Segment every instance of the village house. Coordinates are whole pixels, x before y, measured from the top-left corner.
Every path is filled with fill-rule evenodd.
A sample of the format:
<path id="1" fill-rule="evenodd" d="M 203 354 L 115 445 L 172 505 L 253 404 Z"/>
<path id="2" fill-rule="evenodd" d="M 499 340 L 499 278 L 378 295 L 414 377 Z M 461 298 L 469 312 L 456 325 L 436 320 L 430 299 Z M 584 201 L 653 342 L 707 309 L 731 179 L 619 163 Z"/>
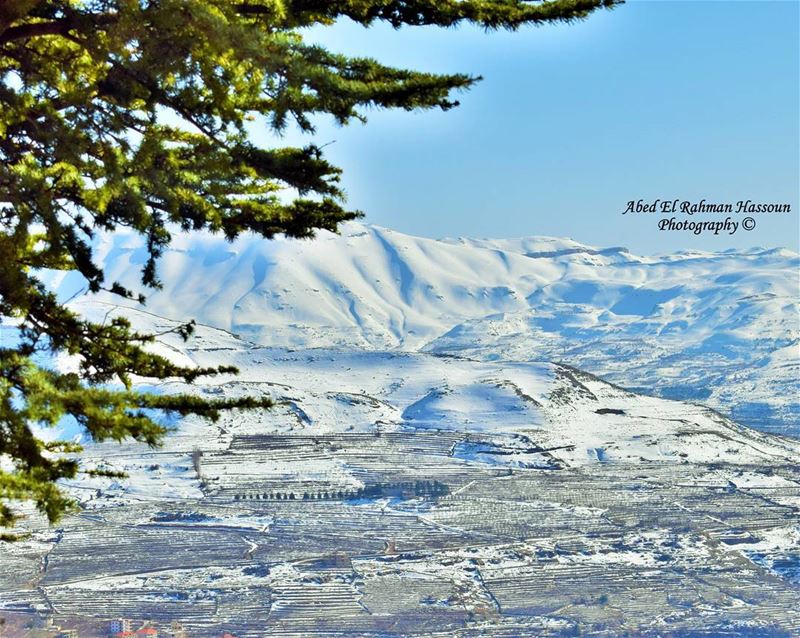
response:
<path id="1" fill-rule="evenodd" d="M 109 633 L 113 635 L 124 632 L 132 632 L 132 621 L 129 619 L 121 618 L 112 620 L 109 625 Z"/>
<path id="2" fill-rule="evenodd" d="M 159 634 L 157 628 L 147 623 L 139 629 L 132 630 L 133 622 L 129 619 L 115 619 L 110 622 L 109 627 L 110 632 L 109 635 L 110 638 L 158 638 Z M 168 631 L 166 636 L 170 637 L 175 635 Z M 179 635 L 175 638 L 185 638 L 185 634 Z"/>

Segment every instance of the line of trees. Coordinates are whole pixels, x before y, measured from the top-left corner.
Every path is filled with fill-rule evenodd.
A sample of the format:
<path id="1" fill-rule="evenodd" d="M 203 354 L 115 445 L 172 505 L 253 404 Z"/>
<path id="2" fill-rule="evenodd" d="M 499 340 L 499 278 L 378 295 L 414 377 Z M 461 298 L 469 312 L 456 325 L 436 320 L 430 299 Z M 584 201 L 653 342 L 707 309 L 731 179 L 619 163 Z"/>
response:
<path id="1" fill-rule="evenodd" d="M 306 491 L 301 494 L 293 492 L 258 492 L 238 493 L 234 495 L 234 501 L 247 500 L 293 501 L 298 500 L 308 501 L 315 500 L 350 500 L 366 498 L 378 498 L 388 496 L 393 496 L 409 498 L 416 497 L 436 497 L 443 496 L 449 493 L 448 485 L 436 480 L 418 480 L 414 481 L 379 483 L 353 490 L 323 490 L 315 492 Z"/>

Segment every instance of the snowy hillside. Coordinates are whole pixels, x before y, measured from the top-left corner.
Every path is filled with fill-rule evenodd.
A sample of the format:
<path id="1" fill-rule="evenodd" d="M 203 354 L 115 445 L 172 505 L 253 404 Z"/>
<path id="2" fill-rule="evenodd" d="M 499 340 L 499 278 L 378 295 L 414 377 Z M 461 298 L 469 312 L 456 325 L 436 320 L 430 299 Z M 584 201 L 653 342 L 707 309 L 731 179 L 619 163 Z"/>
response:
<path id="1" fill-rule="evenodd" d="M 476 361 L 418 353 L 341 351 L 324 349 L 290 350 L 252 345 L 220 330 L 201 326 L 188 345 L 173 333 L 160 337 L 155 349 L 177 362 L 191 366 L 235 365 L 240 374 L 209 378 L 193 385 L 165 382 L 160 390 L 200 392 L 209 397 L 270 394 L 280 405 L 270 411 L 238 412 L 223 417 L 232 432 L 306 432 L 322 435 L 408 431 L 446 431 L 482 437 L 505 450 L 504 463 L 517 466 L 529 463 L 547 465 L 547 458 L 572 466 L 601 461 L 639 464 L 650 461 L 747 463 L 794 462 L 800 457 L 800 442 L 793 439 L 775 438 L 741 427 L 703 406 L 639 395 L 624 390 L 574 368 L 548 362 Z M 139 311 L 125 310 L 125 315 L 141 330 L 162 333 L 178 324 Z M 101 303 L 83 302 L 83 313 L 100 318 L 124 311 Z M 527 458 L 533 448 L 550 450 L 546 455 Z"/>
<path id="2" fill-rule="evenodd" d="M 622 248 L 592 248 L 567 239 L 533 238 L 514 240 L 435 240 L 413 237 L 381 228 L 350 223 L 339 236 L 323 231 L 312 241 L 243 239 L 231 244 L 216 236 L 179 236 L 159 264 L 165 289 L 150 293 L 146 310 L 168 318 L 191 319 L 230 331 L 256 343 L 271 346 L 423 351 L 487 360 L 559 360 L 623 386 L 659 396 L 703 401 L 750 425 L 772 431 L 800 433 L 800 320 L 798 278 L 800 256 L 789 251 L 757 249 L 716 253 L 687 252 L 647 257 L 633 255 Z M 138 237 L 121 233 L 99 239 L 99 254 L 110 278 L 134 288 L 145 255 Z M 83 285 L 76 275 L 54 274 L 48 280 L 67 299 Z"/>
<path id="3" fill-rule="evenodd" d="M 192 385 L 167 381 L 158 385 L 159 392 L 197 392 L 209 398 L 269 395 L 278 403 L 274 409 L 225 413 L 217 425 L 193 418 L 185 419 L 157 453 L 161 470 L 147 471 L 154 459 L 142 446 L 94 445 L 87 455 L 102 467 L 125 471 L 132 478 L 121 485 L 105 479 L 82 479 L 75 485 L 77 497 L 89 508 L 108 505 L 108 499 L 143 501 L 202 496 L 190 459 L 191 450 L 202 448 L 208 489 L 225 492 L 243 484 L 263 485 L 264 490 L 296 482 L 299 490 L 335 491 L 363 488 L 372 471 L 399 478 L 417 473 L 418 466 L 397 466 L 390 457 L 344 463 L 345 448 L 272 450 L 267 455 L 258 447 L 233 454 L 230 447 L 242 437 L 277 436 L 345 437 L 382 436 L 415 437 L 409 452 L 424 458 L 426 437 L 444 438 L 448 462 L 428 469 L 426 477 L 460 475 L 467 462 L 481 466 L 526 469 L 578 468 L 600 464 L 710 464 L 768 466 L 796 465 L 800 460 L 800 441 L 775 437 L 740 427 L 707 407 L 633 394 L 568 366 L 545 362 L 477 361 L 419 353 L 346 351 L 322 349 L 298 350 L 257 346 L 218 329 L 201 326 L 188 345 L 169 330 L 179 324 L 151 314 L 89 301 L 78 303 L 83 314 L 98 319 L 123 312 L 138 330 L 164 334 L 152 348 L 184 366 L 235 365 L 240 374 L 208 378 Z M 736 469 L 719 473 L 736 482 Z M 103 487 L 99 502 L 92 487 Z"/>

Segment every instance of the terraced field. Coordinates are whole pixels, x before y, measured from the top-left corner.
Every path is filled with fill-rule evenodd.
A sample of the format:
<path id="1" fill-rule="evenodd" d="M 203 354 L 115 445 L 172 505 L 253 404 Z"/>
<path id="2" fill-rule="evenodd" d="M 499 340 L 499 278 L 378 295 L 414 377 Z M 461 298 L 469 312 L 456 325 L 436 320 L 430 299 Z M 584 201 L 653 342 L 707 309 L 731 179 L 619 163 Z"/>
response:
<path id="1" fill-rule="evenodd" d="M 750 555 L 768 538 L 797 531 L 798 466 L 755 467 L 675 464 L 597 465 L 581 468 L 488 468 L 439 453 L 453 444 L 453 434 L 396 434 L 381 437 L 331 436 L 318 444 L 336 447 L 338 462 L 353 466 L 370 465 L 360 477 L 384 480 L 395 466 L 398 478 L 431 478 L 420 445 L 436 456 L 437 479 L 447 482 L 449 493 L 433 497 L 323 498 L 313 500 L 233 499 L 251 487 L 234 482 L 201 498 L 104 506 L 66 520 L 50 544 L 42 543 L 44 562 L 3 552 L 0 573 L 15 575 L 3 579 L 0 600 L 5 609 L 69 616 L 151 618 L 160 623 L 178 619 L 196 636 L 212 636 L 224 629 L 242 637 L 270 635 L 496 635 L 537 636 L 583 634 L 606 635 L 664 635 L 663 631 L 712 631 L 719 635 L 792 635 L 800 630 L 800 589 L 795 576 L 770 566 L 770 551 L 754 561 Z M 738 487 L 721 478 L 739 473 L 783 481 L 776 487 Z M 234 439 L 231 453 L 254 454 L 261 449 L 253 440 Z M 309 444 L 300 437 L 283 437 L 282 449 Z M 308 483 L 282 483 L 280 490 L 308 490 Z M 213 458 L 202 467 L 213 478 L 216 465 Z M 279 443 L 265 436 L 264 451 Z M 780 549 L 771 558 L 780 564 Z"/>

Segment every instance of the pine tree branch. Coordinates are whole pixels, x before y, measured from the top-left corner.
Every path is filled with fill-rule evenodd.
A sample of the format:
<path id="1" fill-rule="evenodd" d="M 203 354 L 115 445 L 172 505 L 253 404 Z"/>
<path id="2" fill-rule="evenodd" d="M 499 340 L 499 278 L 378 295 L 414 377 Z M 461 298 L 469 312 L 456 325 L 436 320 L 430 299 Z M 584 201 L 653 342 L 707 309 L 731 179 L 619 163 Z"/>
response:
<path id="1" fill-rule="evenodd" d="M 366 26 L 377 20 L 389 22 L 393 27 L 410 26 L 454 26 L 462 22 L 474 22 L 488 29 L 515 29 L 525 24 L 541 24 L 549 22 L 568 22 L 585 17 L 595 9 L 608 8 L 624 3 L 624 0 L 546 0 L 542 1 L 508 0 L 387 0 L 355 3 L 350 0 L 293 0 L 288 3 L 288 22 L 290 26 L 306 26 L 340 17 L 347 17 Z M 275 11 L 273 7 L 245 2 L 235 6 L 240 15 L 273 18 Z"/>
<path id="2" fill-rule="evenodd" d="M 0 0 L 0 34 L 4 33 L 14 22 L 25 17 L 36 7 L 44 1 L 42 0 Z"/>
<path id="3" fill-rule="evenodd" d="M 62 19 L 27 23 L 11 26 L 0 32 L 0 45 L 17 40 L 26 40 L 36 37 L 50 35 L 59 35 L 65 37 L 70 37 L 70 31 L 84 29 L 89 25 L 94 29 L 99 29 L 113 24 L 118 21 L 118 16 L 112 13 L 98 14 L 82 14 L 73 13 Z"/>
<path id="4" fill-rule="evenodd" d="M 66 35 L 71 27 L 70 21 L 66 20 L 57 20 L 59 21 L 40 22 L 28 23 L 8 28 L 0 34 L 0 45 L 16 40 L 22 40 L 45 35 Z"/>

